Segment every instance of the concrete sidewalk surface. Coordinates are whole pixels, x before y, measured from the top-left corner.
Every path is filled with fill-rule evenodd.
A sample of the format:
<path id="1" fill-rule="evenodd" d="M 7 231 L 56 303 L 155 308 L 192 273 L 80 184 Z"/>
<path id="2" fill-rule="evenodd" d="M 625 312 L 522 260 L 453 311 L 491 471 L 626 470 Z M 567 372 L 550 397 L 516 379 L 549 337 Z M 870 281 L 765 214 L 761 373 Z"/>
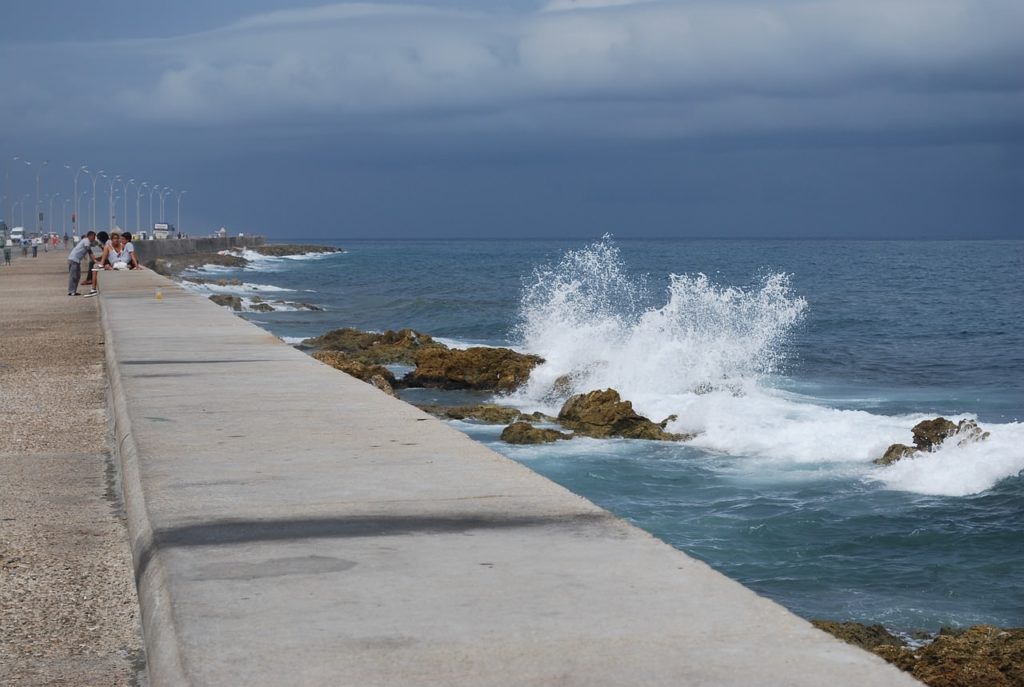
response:
<path id="1" fill-rule="evenodd" d="M 114 415 L 152 684 L 157 685 L 771 685 L 916 685 L 916 681 L 868 653 L 837 641 L 780 607 L 513 461 L 500 456 L 413 407 L 320 363 L 257 327 L 151 272 L 104 273 L 100 298 Z"/>

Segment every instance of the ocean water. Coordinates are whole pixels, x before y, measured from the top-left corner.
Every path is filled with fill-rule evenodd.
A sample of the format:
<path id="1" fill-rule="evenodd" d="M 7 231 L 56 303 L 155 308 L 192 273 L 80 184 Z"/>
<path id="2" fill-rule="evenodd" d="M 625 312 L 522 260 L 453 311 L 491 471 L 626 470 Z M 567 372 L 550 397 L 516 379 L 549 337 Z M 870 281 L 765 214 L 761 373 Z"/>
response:
<path id="1" fill-rule="evenodd" d="M 497 400 L 531 411 L 557 412 L 561 400 L 551 396 L 552 381 L 568 373 L 577 392 L 613 387 L 654 421 L 676 414 L 668 429 L 698 434 L 688 442 L 578 439 L 547 446 L 510 446 L 498 441 L 499 427 L 453 422 L 467 434 L 594 501 L 804 617 L 879 622 L 900 633 L 982 623 L 1024 627 L 1024 242 L 639 241 L 602 238 L 586 241 L 344 241 L 342 255 L 257 258 L 246 270 L 207 269 L 217 276 L 242 279 L 244 286 L 215 289 L 280 301 L 274 313 L 248 312 L 242 315 L 290 342 L 342 326 L 373 330 L 412 327 L 454 345 L 503 345 L 540 354 L 546 361 L 516 394 Z M 892 442 L 911 443 L 911 426 L 936 415 L 976 419 L 992 436 L 983 443 L 945 446 L 933 454 L 884 468 L 871 464 Z M 422 402 L 492 400 L 487 394 L 409 390 L 404 397 Z M 323 311 L 302 310 L 294 303 L 317 304 Z"/>

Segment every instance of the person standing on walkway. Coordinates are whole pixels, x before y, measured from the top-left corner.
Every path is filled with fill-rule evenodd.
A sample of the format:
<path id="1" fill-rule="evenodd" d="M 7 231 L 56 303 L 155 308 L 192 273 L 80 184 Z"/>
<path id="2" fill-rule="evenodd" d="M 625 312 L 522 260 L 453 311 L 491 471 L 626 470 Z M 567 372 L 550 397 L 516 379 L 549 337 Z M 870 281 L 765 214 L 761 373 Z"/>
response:
<path id="1" fill-rule="evenodd" d="M 88 252 L 96 235 L 95 231 L 89 231 L 84 239 L 78 242 L 68 256 L 69 270 L 68 296 L 76 296 L 80 295 L 77 290 L 78 282 L 81 275 L 81 263 Z"/>

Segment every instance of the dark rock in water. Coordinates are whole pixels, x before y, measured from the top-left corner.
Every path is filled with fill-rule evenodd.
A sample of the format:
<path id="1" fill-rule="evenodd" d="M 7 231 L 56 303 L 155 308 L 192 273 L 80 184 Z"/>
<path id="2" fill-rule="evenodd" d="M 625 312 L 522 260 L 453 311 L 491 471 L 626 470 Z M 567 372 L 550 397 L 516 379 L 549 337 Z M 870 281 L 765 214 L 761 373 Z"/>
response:
<path id="1" fill-rule="evenodd" d="M 163 276 L 176 277 L 184 270 L 191 267 L 201 267 L 208 264 L 237 268 L 245 267 L 249 261 L 237 255 L 232 254 L 206 253 L 196 253 L 183 255 L 157 258 L 146 265 Z"/>
<path id="2" fill-rule="evenodd" d="M 857 622 L 841 622 L 822 620 L 812 620 L 811 623 L 816 627 L 846 642 L 867 650 L 871 650 L 879 646 L 887 646 L 900 647 L 905 646 L 905 642 L 887 631 L 882 625 L 878 624 L 868 626 Z"/>
<path id="3" fill-rule="evenodd" d="M 373 377 L 379 377 L 387 382 L 388 386 L 393 388 L 396 383 L 394 375 L 385 367 L 378 365 L 368 365 L 352 359 L 344 353 L 336 351 L 318 351 L 313 353 L 312 357 L 365 382 L 372 383 Z"/>
<path id="4" fill-rule="evenodd" d="M 507 406 L 502 406 L 494 404 L 482 404 L 471 406 L 459 406 L 455 407 L 432 405 L 422 405 L 418 407 L 428 413 L 445 419 L 464 420 L 473 420 L 488 424 L 506 424 L 514 422 L 523 416 L 518 409 Z"/>
<path id="5" fill-rule="evenodd" d="M 272 305 L 263 301 L 261 297 L 255 296 L 250 300 L 249 311 L 262 312 L 273 312 L 274 310 Z"/>
<path id="6" fill-rule="evenodd" d="M 531 371 L 543 361 L 539 356 L 518 353 L 509 349 L 478 347 L 462 350 L 433 347 L 420 349 L 415 355 L 416 369 L 408 374 L 404 380 L 407 385 L 449 389 L 469 389 L 511 392 L 527 380 Z"/>
<path id="7" fill-rule="evenodd" d="M 235 311 L 242 311 L 242 301 L 240 297 L 232 295 L 222 294 L 209 295 L 209 300 L 210 300 L 218 305 L 229 307 Z"/>
<path id="8" fill-rule="evenodd" d="M 872 651 L 931 687 L 1024 687 L 1024 628 L 1004 629 L 986 625 L 978 625 L 956 634 L 940 634 L 929 645 L 916 649 L 902 648 L 888 645 L 875 647 Z"/>
<path id="9" fill-rule="evenodd" d="M 215 279 L 194 277 L 190 277 L 182 281 L 202 285 L 215 285 L 224 287 L 229 286 L 239 286 L 243 283 L 238 279 Z"/>
<path id="10" fill-rule="evenodd" d="M 262 255 L 279 257 L 283 256 L 300 255 L 314 253 L 330 253 L 345 252 L 338 248 L 328 246 L 301 244 L 267 244 L 248 248 L 251 250 Z"/>
<path id="11" fill-rule="evenodd" d="M 563 433 L 553 429 L 537 428 L 526 422 L 515 422 L 504 429 L 500 436 L 501 440 L 513 444 L 533 444 L 550 443 L 560 440 L 572 439 L 572 435 Z"/>
<path id="12" fill-rule="evenodd" d="M 295 302 L 290 304 L 299 309 L 313 311 L 321 311 L 324 309 L 318 306 L 306 303 L 300 302 Z M 285 304 L 285 302 L 281 301 L 275 301 L 279 303 Z"/>
<path id="13" fill-rule="evenodd" d="M 916 424 L 912 430 L 914 444 L 920 451 L 929 451 L 941 444 L 948 438 L 957 433 L 957 424 L 942 417 L 931 420 L 926 420 Z"/>
<path id="14" fill-rule="evenodd" d="M 578 434 L 599 438 L 616 437 L 655 440 L 685 440 L 693 437 L 691 435 L 667 433 L 664 428 L 669 420 L 657 424 L 635 412 L 630 401 L 622 400 L 614 388 L 572 396 L 563 406 L 558 415 L 558 421 L 565 427 L 573 430 Z"/>
<path id="15" fill-rule="evenodd" d="M 369 378 L 368 383 L 374 386 L 390 396 L 397 398 L 397 394 L 394 390 L 393 385 L 383 376 L 379 374 L 375 374 Z"/>
<path id="16" fill-rule="evenodd" d="M 874 460 L 874 464 L 886 466 L 896 462 L 905 457 L 913 454 L 916 450 L 914 447 L 896 443 L 898 444 L 891 444 L 882 457 Z"/>
<path id="17" fill-rule="evenodd" d="M 990 433 L 982 430 L 974 420 L 961 420 L 958 424 L 941 417 L 930 420 L 922 421 L 913 427 L 912 431 L 914 447 L 898 444 L 891 445 L 882 457 L 873 462 L 879 465 L 889 465 L 903 458 L 916 452 L 928 453 L 935 450 L 947 440 L 953 437 L 958 437 L 957 445 L 988 439 Z"/>
<path id="18" fill-rule="evenodd" d="M 394 331 L 389 330 L 382 333 L 367 332 L 351 328 L 343 328 L 330 331 L 320 336 L 305 340 L 302 344 L 324 350 L 342 351 L 349 354 L 350 358 L 368 364 L 401 363 L 414 364 L 417 351 L 427 349 L 447 349 L 447 347 L 433 340 L 431 336 L 409 329 Z"/>

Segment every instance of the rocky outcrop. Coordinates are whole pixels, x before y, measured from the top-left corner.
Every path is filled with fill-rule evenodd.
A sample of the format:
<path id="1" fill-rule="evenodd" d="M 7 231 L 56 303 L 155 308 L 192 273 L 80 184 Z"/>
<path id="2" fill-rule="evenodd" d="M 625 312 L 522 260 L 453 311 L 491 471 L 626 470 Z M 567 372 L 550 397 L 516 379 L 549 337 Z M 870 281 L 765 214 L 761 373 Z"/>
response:
<path id="1" fill-rule="evenodd" d="M 880 624 L 870 625 L 870 626 L 855 622 L 841 622 L 822 620 L 812 620 L 811 623 L 816 627 L 846 642 L 867 650 L 872 650 L 880 646 L 886 646 L 901 647 L 905 646 L 905 642 L 901 639 L 890 633 Z"/>
<path id="2" fill-rule="evenodd" d="M 813 620 L 814 625 L 842 640 L 870 651 L 932 687 L 1024 687 L 1024 628 L 1002 628 L 986 625 L 973 626 L 965 630 L 944 629 L 928 643 L 914 649 L 879 625 L 867 626 L 859 623 Z"/>
<path id="3" fill-rule="evenodd" d="M 942 417 L 938 417 L 931 420 L 922 421 L 913 427 L 912 432 L 914 447 L 901 444 L 893 444 L 889 446 L 884 455 L 872 462 L 879 465 L 890 465 L 907 456 L 919 452 L 932 452 L 950 438 L 956 437 L 958 446 L 972 442 L 985 440 L 990 436 L 989 432 L 982 430 L 974 420 L 966 419 L 956 423 Z"/>
<path id="4" fill-rule="evenodd" d="M 406 385 L 450 389 L 468 389 L 507 392 L 514 390 L 528 379 L 530 372 L 543 361 L 539 356 L 523 354 L 504 348 L 475 347 L 462 350 L 439 347 L 424 347 L 417 351 L 415 357 L 416 369 L 408 374 L 403 381 Z"/>
<path id="5" fill-rule="evenodd" d="M 890 445 L 882 457 L 874 460 L 874 464 L 885 466 L 890 465 L 907 456 L 911 455 L 917 451 L 914 447 L 898 443 Z"/>
<path id="6" fill-rule="evenodd" d="M 573 396 L 566 401 L 559 413 L 558 418 L 559 423 L 578 434 L 597 438 L 618 437 L 654 440 L 667 440 L 671 441 L 690 439 L 692 435 L 670 433 L 665 431 L 665 426 L 671 417 L 659 424 L 635 412 L 630 401 L 622 400 L 615 389 L 607 389 Z"/>
<path id="7" fill-rule="evenodd" d="M 367 364 L 401 363 L 414 364 L 416 353 L 429 349 L 447 350 L 447 347 L 433 340 L 431 336 L 409 329 L 395 331 L 389 330 L 382 333 L 363 331 L 351 328 L 343 328 L 330 331 L 320 336 L 304 340 L 303 345 L 325 350 L 345 352 L 352 359 Z"/>
<path id="8" fill-rule="evenodd" d="M 341 249 L 328 246 L 301 244 L 275 244 L 269 245 L 265 244 L 260 246 L 250 247 L 249 250 L 267 256 L 282 256 L 299 255 L 321 253 L 332 253 L 343 252 Z"/>
<path id="9" fill-rule="evenodd" d="M 176 277 L 184 270 L 190 267 L 201 267 L 205 265 L 215 265 L 236 268 L 242 268 L 248 264 L 248 260 L 237 255 L 214 253 L 196 253 L 157 258 L 146 265 L 163 276 Z"/>
<path id="10" fill-rule="evenodd" d="M 242 311 L 242 301 L 240 297 L 232 295 L 222 294 L 215 294 L 210 296 L 209 295 L 209 300 L 220 306 L 228 307 L 235 311 Z"/>
<path id="11" fill-rule="evenodd" d="M 372 382 L 374 378 L 378 377 L 387 384 L 387 388 L 391 388 L 391 395 L 394 395 L 393 388 L 396 383 L 394 375 L 385 367 L 378 365 L 368 365 L 350 358 L 344 353 L 336 351 L 318 351 L 313 353 L 312 357 L 365 382 L 372 383 L 379 388 L 386 390 L 381 384 Z"/>
<path id="12" fill-rule="evenodd" d="M 884 646 L 875 648 L 873 652 L 932 687 L 1024 687 L 1024 628 L 1006 629 L 980 624 L 963 631 L 944 630 L 929 644 L 917 649 Z"/>
<path id="13" fill-rule="evenodd" d="M 533 444 L 552 443 L 559 440 L 567 440 L 572 438 L 571 434 L 563 433 L 553 429 L 538 428 L 526 422 L 515 422 L 504 429 L 500 436 L 501 440 L 513 444 Z"/>
<path id="14" fill-rule="evenodd" d="M 386 394 L 393 397 L 398 398 L 398 396 L 394 389 L 393 385 L 381 374 L 374 374 L 367 381 L 368 383 L 384 392 Z"/>
<path id="15" fill-rule="evenodd" d="M 417 406 L 422 410 L 443 419 L 466 420 L 475 421 L 488 424 L 507 424 L 519 420 L 522 415 L 520 411 L 512 407 L 493 404 L 481 404 L 472 406 L 454 406 L 423 405 Z"/>
<path id="16" fill-rule="evenodd" d="M 272 312 L 275 310 L 272 304 L 266 302 L 261 298 L 257 296 L 252 297 L 248 306 L 248 310 L 255 312 Z"/>

